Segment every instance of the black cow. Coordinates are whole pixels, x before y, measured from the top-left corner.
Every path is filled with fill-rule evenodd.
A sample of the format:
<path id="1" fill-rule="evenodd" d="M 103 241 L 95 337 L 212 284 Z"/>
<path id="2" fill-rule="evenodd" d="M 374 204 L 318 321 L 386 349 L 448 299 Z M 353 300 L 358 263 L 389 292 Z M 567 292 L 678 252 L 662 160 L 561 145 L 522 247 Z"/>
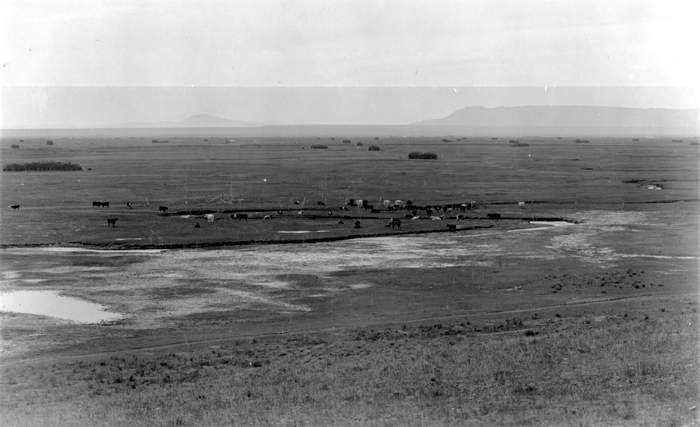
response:
<path id="1" fill-rule="evenodd" d="M 130 202 L 126 202 L 126 205 L 128 209 L 132 209 L 133 207 L 132 203 Z"/>
<path id="2" fill-rule="evenodd" d="M 429 208 L 427 208 L 426 211 L 426 215 L 428 216 L 432 216 L 432 210 Z"/>
<path id="3" fill-rule="evenodd" d="M 355 226 L 353 227 L 357 228 L 361 228 L 361 222 L 360 220 L 356 220 L 355 222 Z"/>
<path id="4" fill-rule="evenodd" d="M 412 217 L 415 216 L 410 213 L 406 213 L 404 216 L 405 219 L 409 219 L 414 218 Z"/>
<path id="5" fill-rule="evenodd" d="M 340 225 L 344 224 L 345 223 L 341 220 L 340 219 L 337 223 Z"/>
<path id="6" fill-rule="evenodd" d="M 113 227 L 117 226 L 116 225 L 116 221 L 119 219 L 117 218 L 109 218 L 107 219 L 108 227 L 111 225 Z"/>
<path id="7" fill-rule="evenodd" d="M 451 231 L 456 232 L 457 228 L 457 225 L 455 224 L 447 224 L 447 229 Z"/>
<path id="8" fill-rule="evenodd" d="M 370 210 L 374 209 L 374 205 L 364 204 L 364 202 L 362 207 L 366 210 Z"/>
<path id="9" fill-rule="evenodd" d="M 162 213 L 166 212 L 168 209 L 168 207 L 164 206 L 159 206 L 159 211 Z"/>
<path id="10" fill-rule="evenodd" d="M 488 216 L 487 217 L 492 220 L 499 220 L 501 217 L 500 213 L 490 213 L 486 215 Z"/>
<path id="11" fill-rule="evenodd" d="M 201 228 L 200 224 L 198 223 L 196 223 L 194 227 L 195 228 Z"/>
<path id="12" fill-rule="evenodd" d="M 371 209 L 370 213 L 380 213 L 380 210 L 378 209 Z"/>
<path id="13" fill-rule="evenodd" d="M 321 206 L 325 206 L 325 203 L 320 201 L 316 203 L 318 204 L 316 205 Z"/>
<path id="14" fill-rule="evenodd" d="M 103 207 L 109 207 L 109 202 L 102 202 L 101 205 Z"/>
<path id="15" fill-rule="evenodd" d="M 232 214 L 231 217 L 232 219 L 237 220 L 248 220 L 248 214 L 240 213 L 242 214 Z"/>
<path id="16" fill-rule="evenodd" d="M 95 207 L 101 207 L 102 205 L 102 203 L 98 201 L 93 201 L 92 204 L 93 209 Z"/>
<path id="17" fill-rule="evenodd" d="M 385 227 L 392 227 L 393 230 L 395 227 L 399 227 L 397 228 L 401 229 L 401 220 L 396 218 L 392 218 Z"/>
<path id="18" fill-rule="evenodd" d="M 16 204 L 18 205 L 10 205 L 9 207 L 13 210 L 19 210 L 20 206 L 20 204 Z"/>

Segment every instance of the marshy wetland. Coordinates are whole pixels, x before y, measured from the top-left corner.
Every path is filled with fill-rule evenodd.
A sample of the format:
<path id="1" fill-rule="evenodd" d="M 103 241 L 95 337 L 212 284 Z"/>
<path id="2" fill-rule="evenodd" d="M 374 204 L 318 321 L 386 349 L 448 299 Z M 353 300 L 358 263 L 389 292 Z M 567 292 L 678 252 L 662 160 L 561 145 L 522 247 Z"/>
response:
<path id="1" fill-rule="evenodd" d="M 20 204 L 20 209 L 2 209 L 0 298 L 36 291 L 98 305 L 110 316 L 97 323 L 2 309 L 0 422 L 4 425 L 686 425 L 697 423 L 698 377 L 699 157 L 698 147 L 668 139 L 593 138 L 585 145 L 573 138 L 518 137 L 526 146 L 509 146 L 508 138 L 443 136 L 336 135 L 308 136 L 225 135 L 213 130 L 208 134 L 143 135 L 136 131 L 65 134 L 4 135 L 0 147 L 3 163 L 55 161 L 80 163 L 84 171 L 2 172 L 0 195 L 5 206 Z M 419 207 L 451 205 L 454 210 L 426 212 L 387 211 L 383 200 L 410 202 Z M 407 159 L 415 151 L 437 153 L 438 159 Z M 350 200 L 368 200 L 378 212 L 346 204 Z M 391 218 L 401 218 L 400 230 L 385 226 Z M 110 202 L 109 207 L 93 207 L 93 201 Z M 473 209 L 462 211 L 459 206 L 473 202 Z M 231 219 L 246 212 L 248 220 Z M 117 217 L 114 228 L 105 220 Z"/>

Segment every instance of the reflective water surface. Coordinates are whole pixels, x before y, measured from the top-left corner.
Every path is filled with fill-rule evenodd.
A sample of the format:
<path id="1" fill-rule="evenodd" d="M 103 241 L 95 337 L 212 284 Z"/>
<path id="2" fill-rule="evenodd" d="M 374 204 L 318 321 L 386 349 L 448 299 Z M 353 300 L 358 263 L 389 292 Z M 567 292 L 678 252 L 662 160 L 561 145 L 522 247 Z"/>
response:
<path id="1" fill-rule="evenodd" d="M 0 311 L 49 316 L 84 323 L 97 323 L 117 320 L 121 318 L 121 314 L 105 311 L 101 305 L 74 298 L 62 296 L 56 291 L 15 291 L 0 294 Z"/>

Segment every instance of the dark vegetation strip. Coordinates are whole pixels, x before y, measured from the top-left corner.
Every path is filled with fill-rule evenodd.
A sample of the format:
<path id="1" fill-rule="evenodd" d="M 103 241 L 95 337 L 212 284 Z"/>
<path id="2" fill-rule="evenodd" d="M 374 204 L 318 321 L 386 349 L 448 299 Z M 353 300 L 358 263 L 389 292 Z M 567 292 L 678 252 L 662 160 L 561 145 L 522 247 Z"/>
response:
<path id="1" fill-rule="evenodd" d="M 10 163 L 4 165 L 3 171 L 7 172 L 30 171 L 81 171 L 85 169 L 77 163 L 69 162 L 47 161 L 41 162 Z"/>

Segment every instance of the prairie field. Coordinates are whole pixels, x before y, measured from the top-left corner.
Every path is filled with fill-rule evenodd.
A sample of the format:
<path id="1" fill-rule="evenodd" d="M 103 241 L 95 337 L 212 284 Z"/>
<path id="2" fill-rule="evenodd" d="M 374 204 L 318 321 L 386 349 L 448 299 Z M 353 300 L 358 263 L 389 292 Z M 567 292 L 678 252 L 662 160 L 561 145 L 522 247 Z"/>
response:
<path id="1" fill-rule="evenodd" d="M 42 291 L 101 306 L 115 318 L 91 324 L 13 310 L 0 311 L 0 423 L 4 426 L 162 425 L 453 426 L 461 425 L 670 426 L 697 425 L 699 332 L 697 320 L 700 248 L 700 147 L 669 139 L 577 137 L 422 135 L 416 130 L 378 133 L 311 127 L 286 135 L 264 130 L 139 131 L 135 130 L 4 132 L 0 145 L 2 163 L 73 162 L 85 170 L 0 172 L 0 198 L 6 207 L 0 210 L 0 298 L 22 291 Z M 436 153 L 437 159 L 407 159 L 410 152 Z M 349 200 L 367 200 L 373 210 L 347 204 Z M 399 200 L 417 208 L 388 211 Z M 400 228 L 387 226 L 391 218 L 401 219 Z"/>

